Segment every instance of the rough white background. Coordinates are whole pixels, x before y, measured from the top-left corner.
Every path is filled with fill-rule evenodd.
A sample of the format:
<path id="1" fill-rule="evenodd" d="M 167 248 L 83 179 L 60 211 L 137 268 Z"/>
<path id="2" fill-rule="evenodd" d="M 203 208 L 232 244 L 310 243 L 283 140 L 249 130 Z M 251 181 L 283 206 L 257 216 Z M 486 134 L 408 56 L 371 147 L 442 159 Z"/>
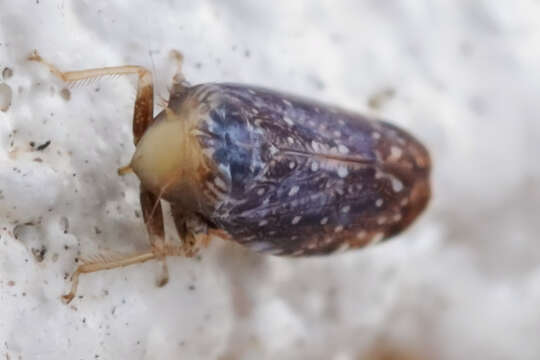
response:
<path id="1" fill-rule="evenodd" d="M 0 356 L 10 359 L 352 359 L 540 359 L 540 247 L 537 242 L 540 231 L 540 1 L 464 0 L 185 1 L 39 1 L 0 1 L 0 71 L 7 65 L 14 73 L 0 81 L 0 107 L 6 106 L 11 88 L 11 105 L 0 117 Z M 434 198 L 427 212 L 408 232 L 378 247 L 320 259 L 294 260 L 255 255 L 233 244 L 215 242 L 197 259 L 170 258 L 171 281 L 164 289 L 155 286 L 160 266 L 150 263 L 81 277 L 80 296 L 68 307 L 58 298 L 71 285 L 65 277 L 76 268 L 75 258 L 103 252 L 129 252 L 147 247 L 144 228 L 138 215 L 137 180 L 134 176 L 118 177 L 115 170 L 129 160 L 133 151 L 131 125 L 134 79 L 103 80 L 72 90 L 69 102 L 60 95 L 64 85 L 40 65 L 27 63 L 24 58 L 36 47 L 44 58 L 66 70 L 139 63 L 154 70 L 157 93 L 165 96 L 173 68 L 167 54 L 173 48 L 185 54 L 185 75 L 191 82 L 224 81 L 245 82 L 288 91 L 393 120 L 422 139 L 432 151 Z M 375 107 L 367 106 L 373 97 L 383 100 Z M 39 152 L 36 147 L 50 140 L 50 146 Z"/>

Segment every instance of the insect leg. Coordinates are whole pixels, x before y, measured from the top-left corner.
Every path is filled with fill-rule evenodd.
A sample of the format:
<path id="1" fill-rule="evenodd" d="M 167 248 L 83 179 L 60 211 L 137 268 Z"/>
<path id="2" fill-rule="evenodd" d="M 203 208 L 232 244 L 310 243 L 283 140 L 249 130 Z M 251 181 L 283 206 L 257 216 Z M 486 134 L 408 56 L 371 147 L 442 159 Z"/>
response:
<path id="1" fill-rule="evenodd" d="M 184 76 L 182 72 L 183 58 L 183 56 L 179 51 L 175 50 L 171 50 L 169 54 L 170 57 L 176 62 L 177 68 L 174 76 L 173 77 L 173 85 L 176 84 L 181 84 L 185 82 L 185 80 Z"/>
<path id="2" fill-rule="evenodd" d="M 67 303 L 71 302 L 75 295 L 77 290 L 80 274 L 89 273 L 103 270 L 107 270 L 139 263 L 145 262 L 156 258 L 156 254 L 151 251 L 141 253 L 139 254 L 133 255 L 111 260 L 105 260 L 86 263 L 79 266 L 73 274 L 71 278 L 72 280 L 72 286 L 69 292 L 61 297 Z"/>
<path id="3" fill-rule="evenodd" d="M 192 257 L 196 255 L 202 246 L 207 247 L 210 241 L 210 236 L 208 227 L 204 221 L 195 215 L 191 214 L 189 216 L 185 214 L 172 204 L 171 205 L 171 210 L 177 232 L 182 242 L 181 248 L 176 251 L 180 254 L 170 254 L 173 255 L 182 255 L 188 257 Z"/>
<path id="4" fill-rule="evenodd" d="M 62 297 L 67 304 L 73 299 L 76 293 L 80 274 L 89 273 L 102 270 L 106 270 L 144 262 L 153 259 L 157 259 L 162 261 L 163 271 L 157 286 L 164 286 L 168 281 L 168 271 L 165 257 L 168 251 L 164 239 L 164 227 L 162 209 L 160 201 L 156 196 L 141 187 L 140 198 L 142 211 L 152 248 L 150 251 L 139 254 L 113 259 L 109 259 L 103 257 L 96 261 L 88 262 L 78 267 L 72 276 L 72 286 L 70 292 Z"/>
<path id="5" fill-rule="evenodd" d="M 137 93 L 134 107 L 133 122 L 133 127 L 134 143 L 137 144 L 147 128 L 153 121 L 153 82 L 151 72 L 144 67 L 132 65 L 113 67 L 108 67 L 75 71 L 63 72 L 43 59 L 35 50 L 28 58 L 28 60 L 38 62 L 46 65 L 53 74 L 67 83 L 113 75 L 122 75 L 137 74 L 138 78 Z"/>
<path id="6" fill-rule="evenodd" d="M 142 187 L 141 184 L 140 195 L 140 201 L 144 219 L 153 253 L 155 254 L 155 258 L 161 260 L 162 264 L 162 274 L 158 282 L 158 286 L 163 286 L 167 283 L 169 278 L 166 260 L 167 251 L 168 247 L 165 241 L 165 235 L 162 209 L 160 199 L 156 196 Z"/>

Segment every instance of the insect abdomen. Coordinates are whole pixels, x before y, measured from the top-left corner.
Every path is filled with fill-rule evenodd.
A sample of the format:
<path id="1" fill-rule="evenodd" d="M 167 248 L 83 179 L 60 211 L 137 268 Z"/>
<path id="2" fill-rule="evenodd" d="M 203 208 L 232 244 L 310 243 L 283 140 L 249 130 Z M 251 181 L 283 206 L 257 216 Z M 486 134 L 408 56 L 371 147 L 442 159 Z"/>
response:
<path id="1" fill-rule="evenodd" d="M 329 253 L 340 248 L 359 247 L 398 233 L 413 221 L 426 206 L 430 195 L 429 181 L 430 159 L 427 150 L 410 134 L 390 124 L 309 101 L 262 89 L 230 84 L 211 85 L 214 96 L 206 105 L 209 111 L 201 123 L 201 131 L 206 135 L 201 138 L 202 147 L 208 150 L 218 172 L 217 176 L 224 190 L 212 212 L 206 215 L 212 222 L 230 234 L 232 239 L 256 250 L 285 255 L 305 255 Z"/>

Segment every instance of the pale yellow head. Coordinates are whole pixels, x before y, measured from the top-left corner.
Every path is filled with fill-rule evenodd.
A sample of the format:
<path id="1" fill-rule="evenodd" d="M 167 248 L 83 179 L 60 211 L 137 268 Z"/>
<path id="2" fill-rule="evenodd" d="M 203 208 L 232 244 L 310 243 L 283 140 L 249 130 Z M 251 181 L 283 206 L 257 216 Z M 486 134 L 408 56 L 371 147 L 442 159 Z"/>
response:
<path id="1" fill-rule="evenodd" d="M 200 145 L 194 134 L 197 128 L 198 118 L 193 112 L 180 112 L 179 114 L 168 108 L 157 116 L 155 121 L 146 131 L 138 143 L 130 165 L 139 178 L 144 187 L 155 194 L 165 199 L 173 201 L 180 201 L 195 197 L 205 168 Z"/>

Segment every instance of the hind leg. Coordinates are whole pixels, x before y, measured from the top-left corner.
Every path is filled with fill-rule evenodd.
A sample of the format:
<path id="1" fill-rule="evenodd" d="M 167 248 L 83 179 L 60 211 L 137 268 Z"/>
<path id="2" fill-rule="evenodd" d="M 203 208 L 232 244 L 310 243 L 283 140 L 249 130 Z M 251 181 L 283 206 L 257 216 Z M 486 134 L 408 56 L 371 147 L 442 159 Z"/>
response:
<path id="1" fill-rule="evenodd" d="M 80 274 L 89 273 L 117 268 L 145 262 L 154 259 L 160 260 L 162 264 L 162 274 L 158 282 L 158 286 L 164 286 L 168 281 L 168 271 L 166 261 L 166 257 L 170 252 L 164 241 L 164 227 L 161 203 L 156 196 L 141 187 L 140 198 L 143 216 L 151 245 L 151 250 L 141 253 L 119 257 L 98 256 L 95 261 L 85 262 L 83 259 L 83 264 L 78 267 L 71 277 L 72 281 L 72 286 L 69 292 L 61 297 L 67 304 L 75 297 L 79 281 Z"/>

